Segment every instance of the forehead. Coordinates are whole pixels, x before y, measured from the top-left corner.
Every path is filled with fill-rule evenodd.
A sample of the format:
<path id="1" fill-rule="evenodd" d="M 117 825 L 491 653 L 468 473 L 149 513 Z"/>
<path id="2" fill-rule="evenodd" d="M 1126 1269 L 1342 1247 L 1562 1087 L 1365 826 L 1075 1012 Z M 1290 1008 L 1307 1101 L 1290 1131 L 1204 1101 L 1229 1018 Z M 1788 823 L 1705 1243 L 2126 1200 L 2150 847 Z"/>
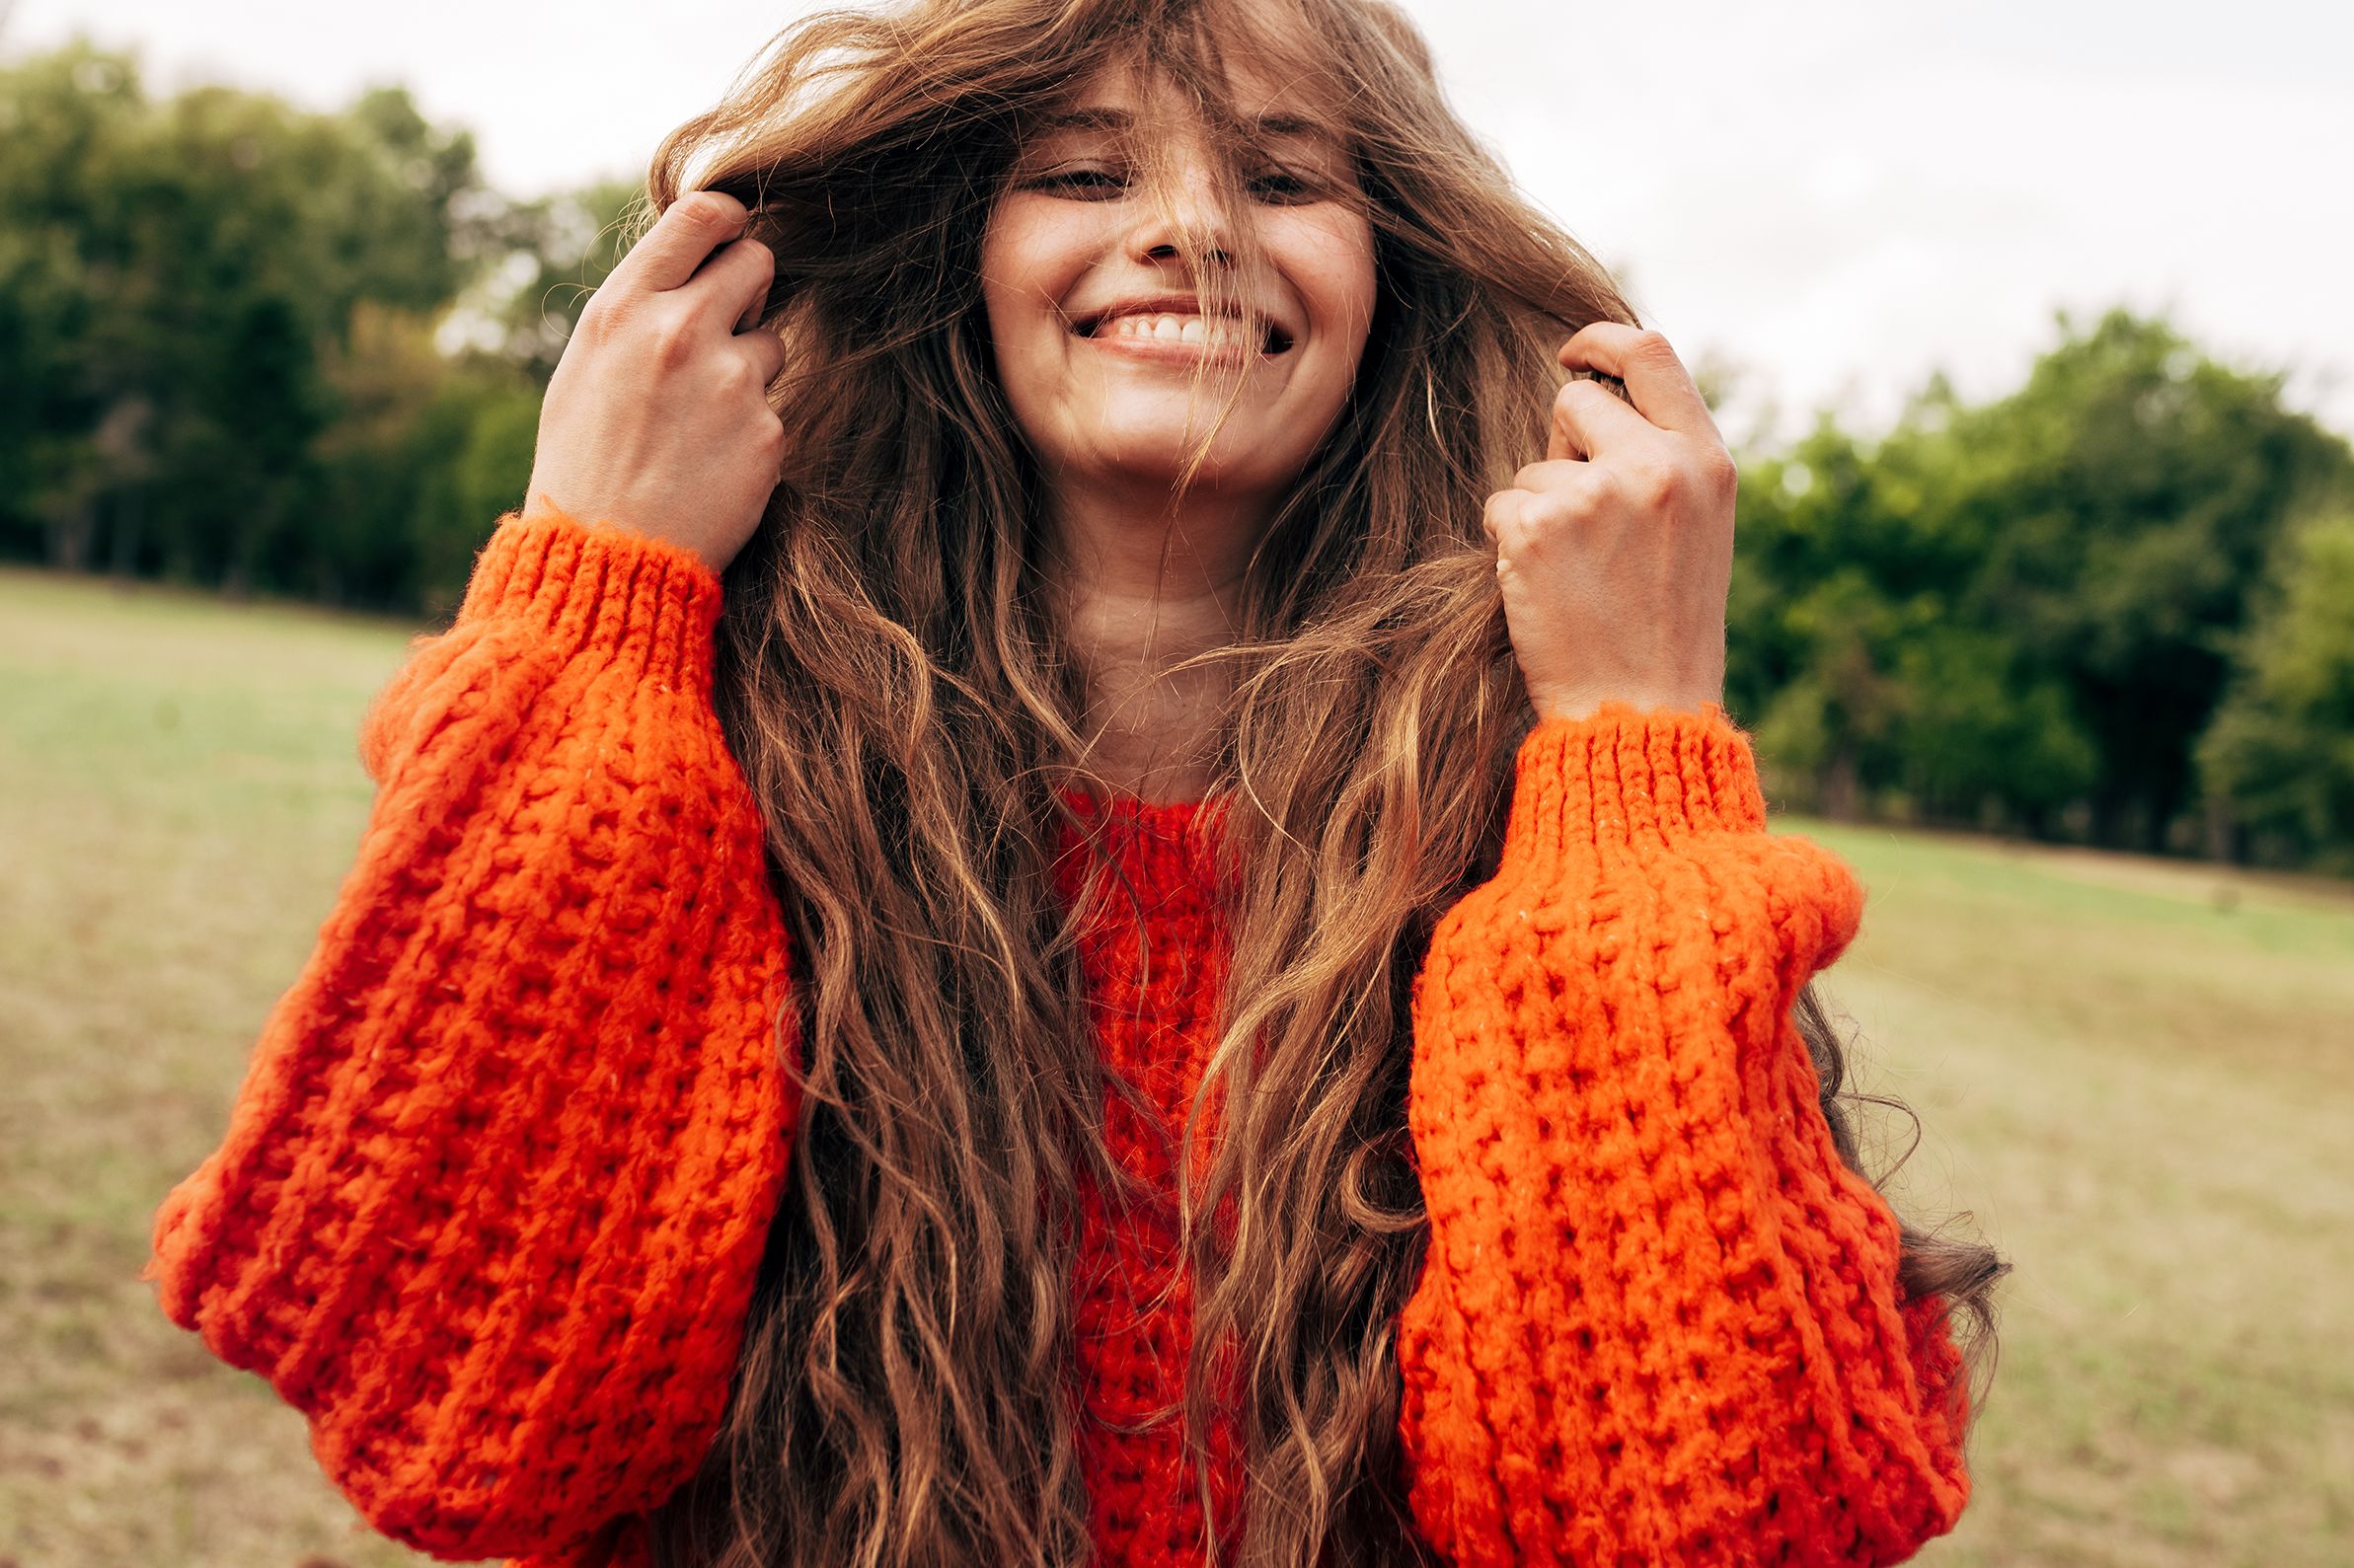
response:
<path id="1" fill-rule="evenodd" d="M 1118 61 L 1100 67 L 1038 112 L 1031 121 L 1032 135 L 1117 134 L 1167 130 L 1178 124 L 1211 120 L 1241 133 L 1254 142 L 1337 145 L 1342 140 L 1332 122 L 1316 108 L 1312 95 L 1301 92 L 1302 71 L 1271 69 L 1252 61 L 1236 61 L 1226 71 L 1224 102 L 1205 104 L 1166 72 Z"/>

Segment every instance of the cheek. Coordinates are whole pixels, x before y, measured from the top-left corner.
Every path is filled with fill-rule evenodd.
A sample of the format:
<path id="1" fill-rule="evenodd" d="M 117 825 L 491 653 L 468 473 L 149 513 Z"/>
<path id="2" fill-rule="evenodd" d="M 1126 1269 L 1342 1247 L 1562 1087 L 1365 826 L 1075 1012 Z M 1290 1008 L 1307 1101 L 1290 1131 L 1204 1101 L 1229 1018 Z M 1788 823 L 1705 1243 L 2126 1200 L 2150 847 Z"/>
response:
<path id="1" fill-rule="evenodd" d="M 1337 345 L 1345 344 L 1345 358 L 1352 367 L 1361 354 L 1371 323 L 1377 286 L 1371 231 L 1363 219 L 1351 213 L 1304 218 L 1287 247 L 1293 257 L 1292 275 L 1303 282 L 1311 315 Z"/>
<path id="2" fill-rule="evenodd" d="M 1055 307 L 1073 288 L 1086 267 L 1092 245 L 1087 226 L 1065 211 L 1072 203 L 1041 201 L 1016 193 L 1002 201 L 984 231 L 980 257 L 984 296 L 994 325 L 1002 317 L 1014 326 L 1059 325 Z"/>
<path id="3" fill-rule="evenodd" d="M 1067 370 L 1060 306 L 1083 276 L 1087 262 L 1087 237 L 1065 216 L 1018 194 L 1006 197 L 984 231 L 980 254 L 983 308 L 1001 383 L 1018 411 L 1029 414 L 1054 396 Z"/>
<path id="4" fill-rule="evenodd" d="M 985 240 L 981 258 L 983 314 L 991 355 L 999 385 L 1018 418 L 1026 425 L 1035 415 L 1038 390 L 1046 378 L 1046 368 L 1041 362 L 1043 343 L 1038 328 L 1039 302 L 1018 252 L 993 233 Z"/>

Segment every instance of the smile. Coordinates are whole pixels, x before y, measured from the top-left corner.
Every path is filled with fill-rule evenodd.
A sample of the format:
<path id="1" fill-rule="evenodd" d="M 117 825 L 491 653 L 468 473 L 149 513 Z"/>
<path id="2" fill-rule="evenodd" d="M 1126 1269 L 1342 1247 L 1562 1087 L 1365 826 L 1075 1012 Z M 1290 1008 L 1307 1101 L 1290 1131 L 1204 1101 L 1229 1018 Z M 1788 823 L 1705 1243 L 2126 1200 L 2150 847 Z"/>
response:
<path id="1" fill-rule="evenodd" d="M 1241 323 L 1230 318 L 1169 313 L 1136 312 L 1077 324 L 1072 329 L 1075 335 L 1104 344 L 1124 347 L 1177 349 L 1185 357 L 1207 356 L 1226 357 L 1244 354 L 1249 347 Z M 1270 356 L 1287 351 L 1292 345 L 1288 336 L 1270 322 L 1257 352 Z"/>

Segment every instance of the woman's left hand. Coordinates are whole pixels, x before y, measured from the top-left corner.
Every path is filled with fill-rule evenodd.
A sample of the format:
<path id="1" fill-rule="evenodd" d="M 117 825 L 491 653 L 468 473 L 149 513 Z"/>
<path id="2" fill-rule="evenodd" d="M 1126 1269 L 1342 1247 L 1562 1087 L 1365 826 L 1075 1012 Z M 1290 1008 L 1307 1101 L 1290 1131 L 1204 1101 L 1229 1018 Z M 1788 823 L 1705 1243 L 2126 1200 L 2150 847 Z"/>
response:
<path id="1" fill-rule="evenodd" d="M 1661 334 L 1599 321 L 1573 334 L 1558 353 L 1562 365 L 1611 373 L 1625 384 L 1633 408 L 1591 380 L 1567 381 L 1555 399 L 1547 460 L 1526 466 L 1484 504 L 1483 527 L 1495 544 L 1509 634 L 1539 718 L 1590 716 L 1604 701 L 1692 709 L 1722 699 L 1736 487 L 1736 468 L 1692 378 Z"/>

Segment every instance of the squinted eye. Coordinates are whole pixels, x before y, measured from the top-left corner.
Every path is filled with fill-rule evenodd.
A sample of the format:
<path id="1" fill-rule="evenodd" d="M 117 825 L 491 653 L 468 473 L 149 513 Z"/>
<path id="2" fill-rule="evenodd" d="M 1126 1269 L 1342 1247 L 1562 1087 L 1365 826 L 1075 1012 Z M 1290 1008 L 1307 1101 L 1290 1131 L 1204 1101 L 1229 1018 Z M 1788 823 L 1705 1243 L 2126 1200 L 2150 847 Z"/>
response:
<path id="1" fill-rule="evenodd" d="M 1128 177 L 1115 170 L 1080 165 L 1051 170 L 1025 183 L 1025 188 L 1044 190 L 1076 199 L 1096 200 L 1110 199 L 1127 190 Z M 1321 199 L 1314 182 L 1286 170 L 1269 170 L 1250 178 L 1248 186 L 1253 197 L 1271 204 L 1301 204 Z"/>
<path id="2" fill-rule="evenodd" d="M 1102 199 L 1119 193 L 1125 187 L 1125 181 L 1114 172 L 1097 168 L 1073 167 L 1052 171 L 1031 182 L 1030 188 L 1044 189 L 1072 196 L 1079 199 Z"/>
<path id="3" fill-rule="evenodd" d="M 1316 199 L 1316 192 L 1310 182 L 1298 176 L 1282 171 L 1271 171 L 1254 177 L 1250 181 L 1252 191 L 1262 199 L 1279 204 L 1296 204 Z"/>

